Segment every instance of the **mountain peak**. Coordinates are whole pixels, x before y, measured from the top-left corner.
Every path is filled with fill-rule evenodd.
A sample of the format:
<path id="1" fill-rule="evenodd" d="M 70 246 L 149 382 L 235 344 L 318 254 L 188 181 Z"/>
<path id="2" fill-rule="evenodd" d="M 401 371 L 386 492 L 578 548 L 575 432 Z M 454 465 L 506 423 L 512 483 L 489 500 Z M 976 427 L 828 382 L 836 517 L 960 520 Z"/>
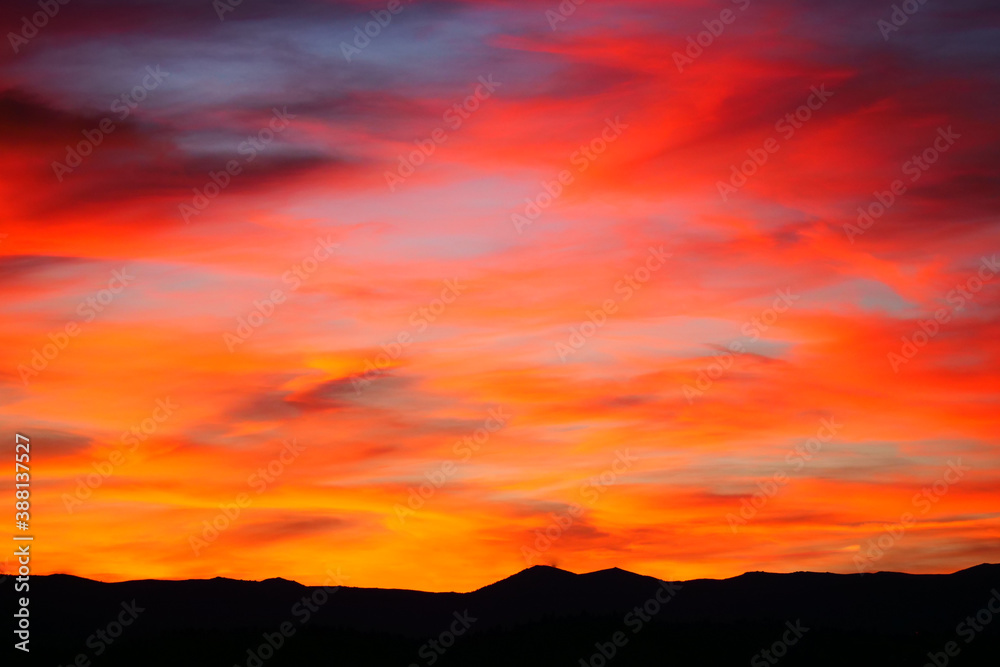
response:
<path id="1" fill-rule="evenodd" d="M 261 581 L 260 583 L 275 586 L 288 586 L 303 587 L 300 583 L 295 581 L 286 579 L 282 577 L 272 577 Z"/>
<path id="2" fill-rule="evenodd" d="M 956 574 L 968 575 L 971 574 L 986 574 L 1000 571 L 1000 564 L 982 563 L 981 564 L 957 571 Z"/>
<path id="3" fill-rule="evenodd" d="M 536 565 L 527 568 L 501 581 L 509 581 L 513 580 L 524 581 L 567 580 L 577 577 L 578 575 L 572 572 L 552 566 L 544 565 Z"/>
<path id="4" fill-rule="evenodd" d="M 579 575 L 556 567 L 544 565 L 537 565 L 526 568 L 515 574 L 477 590 L 496 590 L 500 588 L 524 588 L 536 590 L 540 587 L 545 587 L 563 584 L 576 579 Z"/>
<path id="5" fill-rule="evenodd" d="M 546 572 L 553 573 L 557 572 L 567 574 L 576 574 L 557 567 L 548 565 L 534 565 L 523 570 L 519 573 L 532 572 Z"/>
<path id="6" fill-rule="evenodd" d="M 609 567 L 602 570 L 595 570 L 582 576 L 589 577 L 595 576 L 597 575 L 609 577 L 640 577 L 644 575 L 634 573 L 627 570 L 624 570 L 619 567 Z"/>

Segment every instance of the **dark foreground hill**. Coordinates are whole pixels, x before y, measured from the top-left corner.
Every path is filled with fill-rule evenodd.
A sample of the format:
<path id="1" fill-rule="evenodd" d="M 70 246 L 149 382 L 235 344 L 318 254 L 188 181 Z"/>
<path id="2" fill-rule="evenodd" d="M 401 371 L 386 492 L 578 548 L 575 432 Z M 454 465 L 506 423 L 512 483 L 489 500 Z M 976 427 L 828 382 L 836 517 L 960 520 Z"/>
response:
<path id="1" fill-rule="evenodd" d="M 62 575 L 31 578 L 32 660 L 15 664 L 78 665 L 265 667 L 279 666 L 540 666 L 799 665 L 1000 666 L 1000 565 L 983 565 L 949 575 L 870 574 L 866 575 L 750 573 L 730 579 L 668 583 L 616 569 L 579 575 L 549 567 L 534 567 L 479 590 L 465 594 L 372 589 L 308 587 L 281 579 L 253 582 L 229 580 L 99 582 Z"/>

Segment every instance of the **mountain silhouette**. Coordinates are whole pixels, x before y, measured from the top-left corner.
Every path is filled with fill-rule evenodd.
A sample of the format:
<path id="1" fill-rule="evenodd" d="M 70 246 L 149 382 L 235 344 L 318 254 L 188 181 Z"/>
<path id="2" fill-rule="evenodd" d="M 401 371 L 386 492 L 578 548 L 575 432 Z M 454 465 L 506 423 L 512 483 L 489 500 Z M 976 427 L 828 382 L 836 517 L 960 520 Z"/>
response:
<path id="1" fill-rule="evenodd" d="M 432 593 L 409 590 L 311 587 L 276 577 L 259 582 L 228 579 L 102 583 L 65 574 L 31 578 L 32 657 L 46 664 L 69 666 L 82 654 L 95 665 L 209 665 L 249 667 L 280 665 L 427 665 L 546 665 L 771 665 L 779 652 L 781 665 L 992 665 L 1000 665 L 1000 565 L 984 564 L 948 575 L 795 573 L 789 574 L 749 573 L 729 579 L 668 582 L 615 568 L 580 575 L 549 566 L 535 566 L 469 593 Z"/>

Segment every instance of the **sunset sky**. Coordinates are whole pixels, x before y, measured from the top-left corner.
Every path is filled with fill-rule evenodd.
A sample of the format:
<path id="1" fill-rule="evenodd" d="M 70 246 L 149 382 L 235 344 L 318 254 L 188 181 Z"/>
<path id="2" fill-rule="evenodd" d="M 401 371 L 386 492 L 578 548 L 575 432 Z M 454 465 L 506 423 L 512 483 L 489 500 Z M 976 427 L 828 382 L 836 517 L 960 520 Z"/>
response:
<path id="1" fill-rule="evenodd" d="M 31 33 L 37 2 L 5 3 L 0 11 L 0 189 L 0 425 L 12 446 L 15 431 L 31 437 L 34 574 L 64 572 L 109 581 L 144 578 L 283 577 L 317 585 L 336 567 L 355 585 L 469 591 L 540 562 L 579 572 L 614 566 L 667 579 L 732 576 L 751 570 L 857 572 L 865 558 L 870 570 L 950 573 L 1000 554 L 1000 342 L 1000 123 L 1000 8 L 997 3 L 931 0 L 893 18 L 893 3 L 733 0 L 536 2 L 404 0 L 397 2 L 72 0 Z"/>

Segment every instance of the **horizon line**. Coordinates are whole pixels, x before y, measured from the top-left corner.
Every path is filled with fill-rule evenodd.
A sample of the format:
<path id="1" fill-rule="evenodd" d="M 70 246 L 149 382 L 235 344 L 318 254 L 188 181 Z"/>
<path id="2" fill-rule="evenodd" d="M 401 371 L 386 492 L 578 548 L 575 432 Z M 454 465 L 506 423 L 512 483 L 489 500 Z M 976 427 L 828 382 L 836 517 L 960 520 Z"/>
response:
<path id="1" fill-rule="evenodd" d="M 467 591 L 422 590 L 413 588 L 337 585 L 338 588 L 350 588 L 362 590 L 408 591 L 435 594 L 441 593 L 462 594 L 469 594 L 508 580 L 530 571 L 541 569 L 552 570 L 576 576 L 584 576 L 617 571 L 627 575 L 649 578 L 668 583 L 682 583 L 698 581 L 727 581 L 753 574 L 784 576 L 799 574 L 842 576 L 886 575 L 890 574 L 913 576 L 951 576 L 979 568 L 988 567 L 1000 567 L 1000 563 L 983 562 L 949 572 L 909 572 L 890 570 L 882 570 L 871 572 L 841 572 L 802 570 L 797 570 L 786 572 L 776 572 L 760 570 L 749 570 L 737 575 L 722 578 L 702 577 L 691 579 L 665 579 L 624 569 L 616 566 L 588 572 L 575 572 L 556 566 L 540 564 L 527 567 L 507 576 Z M 126 579 L 115 581 L 107 581 L 64 572 L 56 572 L 42 575 L 32 574 L 31 577 L 69 577 L 102 584 L 119 584 L 149 582 L 206 582 L 221 580 L 249 583 L 263 583 L 271 581 L 282 581 L 309 588 L 317 588 L 325 584 L 305 584 L 296 580 L 278 576 L 261 579 L 242 579 L 219 575 L 208 578 L 160 578 Z"/>

